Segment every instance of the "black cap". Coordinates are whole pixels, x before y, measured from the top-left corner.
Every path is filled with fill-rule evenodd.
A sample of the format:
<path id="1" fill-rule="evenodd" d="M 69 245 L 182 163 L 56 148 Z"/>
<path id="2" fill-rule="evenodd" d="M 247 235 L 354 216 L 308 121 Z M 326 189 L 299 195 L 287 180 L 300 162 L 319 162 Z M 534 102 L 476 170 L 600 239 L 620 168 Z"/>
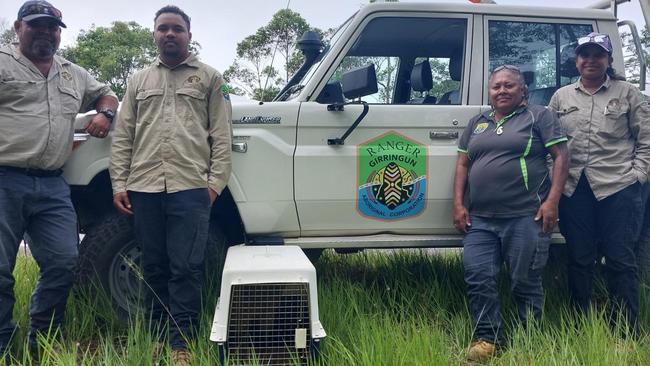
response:
<path id="1" fill-rule="evenodd" d="M 62 21 L 62 14 L 60 10 L 56 8 L 48 2 L 43 0 L 29 0 L 24 3 L 19 10 L 17 20 L 23 20 L 27 22 L 31 21 L 35 19 L 47 17 L 56 20 L 59 26 L 66 28 L 66 25 Z"/>

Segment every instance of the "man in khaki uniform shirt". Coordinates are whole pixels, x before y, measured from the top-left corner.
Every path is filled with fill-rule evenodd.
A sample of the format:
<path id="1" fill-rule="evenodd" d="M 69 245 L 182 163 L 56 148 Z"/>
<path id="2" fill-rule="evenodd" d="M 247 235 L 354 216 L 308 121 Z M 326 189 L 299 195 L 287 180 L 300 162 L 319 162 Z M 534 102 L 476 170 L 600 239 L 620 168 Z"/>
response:
<path id="1" fill-rule="evenodd" d="M 177 364 L 188 362 L 187 341 L 194 337 L 200 311 L 201 281 L 211 205 L 226 186 L 231 170 L 230 103 L 221 74 L 201 62 L 187 50 L 191 38 L 189 17 L 180 9 L 174 6 L 166 6 L 156 13 L 154 35 L 160 54 L 159 58 L 152 66 L 135 74 L 129 82 L 113 138 L 110 170 L 116 209 L 125 214 L 134 214 L 136 236 L 143 248 L 143 266 L 144 276 L 153 293 L 148 294 L 146 303 L 150 319 L 164 332 L 168 315 L 173 318 L 169 331 L 173 360 Z"/>
<path id="2" fill-rule="evenodd" d="M 27 1 L 20 9 L 14 25 L 20 45 L 0 48 L 0 354 L 6 353 L 15 327 L 12 321 L 14 302 L 12 271 L 15 265 L 18 248 L 24 234 L 28 233 L 31 239 L 30 250 L 40 269 L 40 277 L 31 299 L 28 341 L 32 350 L 36 350 L 38 334 L 56 334 L 56 329 L 63 324 L 65 307 L 77 259 L 78 236 L 76 215 L 70 199 L 70 189 L 61 175 L 61 168 L 72 151 L 75 118 L 78 112 L 85 112 L 95 107 L 99 112 L 85 128 L 94 137 L 105 138 L 117 105 L 117 99 L 111 89 L 91 77 L 87 71 L 55 54 L 60 42 L 61 27 L 65 27 L 60 11 L 46 1 Z"/>

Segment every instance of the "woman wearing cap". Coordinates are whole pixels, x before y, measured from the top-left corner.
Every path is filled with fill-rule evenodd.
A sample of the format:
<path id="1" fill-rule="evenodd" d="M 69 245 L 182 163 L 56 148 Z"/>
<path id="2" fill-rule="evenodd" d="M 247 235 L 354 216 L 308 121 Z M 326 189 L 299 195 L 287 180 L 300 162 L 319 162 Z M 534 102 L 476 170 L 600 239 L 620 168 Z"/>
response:
<path id="1" fill-rule="evenodd" d="M 551 232 L 557 222 L 558 204 L 567 174 L 567 157 L 566 140 L 555 114 L 545 107 L 526 104 L 527 89 L 521 72 L 516 66 L 505 65 L 494 69 L 489 79 L 488 92 L 493 109 L 471 119 L 459 142 L 454 188 L 454 201 L 453 218 L 455 227 L 466 234 L 464 241 L 464 267 L 471 311 L 475 322 L 473 340 L 468 353 L 468 360 L 483 361 L 494 355 L 497 345 L 503 342 L 502 326 L 496 278 L 503 262 L 507 265 L 511 280 L 511 288 L 520 319 L 525 325 L 528 312 L 539 320 L 543 303 L 542 272 L 547 260 Z M 555 162 L 551 181 L 545 157 L 550 153 Z"/>
<path id="2" fill-rule="evenodd" d="M 650 108 L 638 89 L 617 75 L 612 67 L 612 46 L 609 35 L 592 33 L 578 39 L 576 50 L 576 66 L 580 74 L 578 81 L 559 89 L 552 97 L 549 107 L 557 111 L 567 135 L 570 154 L 569 175 L 560 204 L 560 229 L 567 241 L 569 258 L 568 268 L 569 286 L 572 303 L 580 311 L 588 311 L 590 304 L 595 264 L 599 250 L 605 255 L 607 282 L 610 296 L 617 308 L 622 310 L 630 330 L 636 331 L 639 308 L 639 284 L 634 252 L 634 244 L 642 221 L 641 185 L 647 181 L 650 162 Z"/>

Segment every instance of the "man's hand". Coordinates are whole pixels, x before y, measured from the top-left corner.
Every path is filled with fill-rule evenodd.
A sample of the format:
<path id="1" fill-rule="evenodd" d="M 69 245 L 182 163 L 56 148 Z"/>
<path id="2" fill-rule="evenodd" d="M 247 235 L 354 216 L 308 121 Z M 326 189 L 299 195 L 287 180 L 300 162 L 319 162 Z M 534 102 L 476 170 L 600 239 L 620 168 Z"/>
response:
<path id="1" fill-rule="evenodd" d="M 91 136 L 99 138 L 104 138 L 107 136 L 110 129 L 111 122 L 104 114 L 100 113 L 94 116 L 84 128 Z"/>
<path id="2" fill-rule="evenodd" d="M 558 219 L 558 205 L 548 200 L 541 205 L 535 217 L 535 221 L 543 220 L 543 232 L 550 233 L 554 228 L 557 223 Z"/>
<path id="3" fill-rule="evenodd" d="M 215 202 L 218 197 L 219 196 L 217 192 L 211 188 L 208 187 L 208 192 L 210 201 L 210 205 L 211 205 Z"/>
<path id="4" fill-rule="evenodd" d="M 133 214 L 132 207 L 130 201 L 126 192 L 122 192 L 115 194 L 113 198 L 113 203 L 117 210 L 121 213 L 127 215 L 131 215 Z"/>
<path id="5" fill-rule="evenodd" d="M 470 218 L 468 210 L 462 205 L 455 205 L 453 211 L 453 221 L 455 228 L 459 231 L 463 233 L 467 233 L 469 225 L 471 226 Z"/>

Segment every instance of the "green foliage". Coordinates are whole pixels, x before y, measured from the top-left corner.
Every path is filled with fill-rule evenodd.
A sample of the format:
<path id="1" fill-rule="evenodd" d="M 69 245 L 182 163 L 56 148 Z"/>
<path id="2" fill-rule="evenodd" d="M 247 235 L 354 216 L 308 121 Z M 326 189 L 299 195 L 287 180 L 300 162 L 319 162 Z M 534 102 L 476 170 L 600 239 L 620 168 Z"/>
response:
<path id="1" fill-rule="evenodd" d="M 235 87 L 236 94 L 246 94 L 256 100 L 267 101 L 271 100 L 301 65 L 304 57 L 296 48 L 296 42 L 303 33 L 308 30 L 314 30 L 322 36 L 326 33 L 318 29 L 312 29 L 303 17 L 298 13 L 288 9 L 284 9 L 275 13 L 268 24 L 260 28 L 253 34 L 248 36 L 237 44 L 237 57 L 233 63 L 224 73 L 224 78 Z M 278 67 L 278 58 L 282 60 Z"/>
<path id="2" fill-rule="evenodd" d="M 129 77 L 136 71 L 145 67 L 155 60 L 157 53 L 157 49 L 153 39 L 151 30 L 141 26 L 135 22 L 123 22 L 117 21 L 112 23 L 111 27 L 93 27 L 88 31 L 82 30 L 78 36 L 75 45 L 64 49 L 62 53 L 65 58 L 85 68 L 95 77 L 102 82 L 107 82 L 120 99 L 124 94 Z"/>
<path id="3" fill-rule="evenodd" d="M 18 42 L 18 39 L 12 24 L 11 24 L 0 17 L 0 46 L 10 45 Z"/>
<path id="4" fill-rule="evenodd" d="M 471 338 L 472 329 L 463 277 L 462 257 L 456 251 L 432 254 L 427 251 L 396 251 L 390 255 L 376 252 L 342 255 L 327 251 L 317 264 L 320 319 L 329 336 L 321 344 L 321 357 L 310 364 L 317 365 L 465 365 L 466 350 Z M 546 299 L 541 324 L 524 329 L 516 321 L 516 309 L 511 300 L 507 276 L 503 272 L 499 280 L 503 315 L 510 340 L 500 355 L 487 364 L 492 365 L 591 365 L 601 366 L 650 365 L 650 339 L 647 332 L 650 327 L 650 290 L 646 284 L 641 287 L 641 328 L 644 333 L 638 341 L 621 335 L 622 328 L 610 329 L 605 307 L 607 300 L 604 281 L 597 281 L 595 296 L 596 311 L 588 316 L 577 316 L 569 310 L 565 267 L 551 260 L 544 276 Z M 77 289 L 70 298 L 62 340 L 40 339 L 45 355 L 40 365 L 145 365 L 166 364 L 171 351 L 168 346 L 158 348 L 142 314 L 134 314 L 129 324 L 118 324 L 105 297 Z M 12 365 L 33 365 L 25 343 L 29 297 L 39 274 L 33 258 L 20 255 L 16 265 L 16 304 L 14 313 L 20 328 L 14 338 Z M 217 365 L 217 346 L 208 340 L 219 289 L 221 268 L 217 266 L 206 279 L 204 295 L 204 308 L 198 339 L 190 344 L 197 365 Z"/>
<path id="5" fill-rule="evenodd" d="M 622 74 L 624 73 L 628 81 L 632 83 L 639 83 L 640 77 L 640 66 L 638 57 L 636 51 L 636 46 L 633 40 L 631 33 L 625 32 L 621 34 L 624 51 L 624 66 L 625 70 L 616 70 Z M 646 83 L 649 79 L 650 73 L 650 67 L 650 29 L 646 26 L 641 30 L 640 39 L 641 46 L 643 50 L 645 58 L 646 68 Z"/>
<path id="6" fill-rule="evenodd" d="M 13 28 L 10 28 L 6 29 L 0 33 L 0 45 L 4 46 L 5 45 L 9 45 L 14 44 L 18 42 L 18 39 L 16 34 Z"/>
<path id="7" fill-rule="evenodd" d="M 108 84 L 117 95 L 119 99 L 123 97 L 129 77 L 135 72 L 149 65 L 156 59 L 158 52 L 150 29 L 143 27 L 135 22 L 125 22 L 117 21 L 112 23 L 111 27 L 98 27 L 92 26 L 90 30 L 82 30 L 77 37 L 75 45 L 67 47 L 61 50 L 62 56 L 85 68 L 97 79 Z M 193 40 L 190 45 L 190 51 L 198 55 L 201 45 Z"/>

